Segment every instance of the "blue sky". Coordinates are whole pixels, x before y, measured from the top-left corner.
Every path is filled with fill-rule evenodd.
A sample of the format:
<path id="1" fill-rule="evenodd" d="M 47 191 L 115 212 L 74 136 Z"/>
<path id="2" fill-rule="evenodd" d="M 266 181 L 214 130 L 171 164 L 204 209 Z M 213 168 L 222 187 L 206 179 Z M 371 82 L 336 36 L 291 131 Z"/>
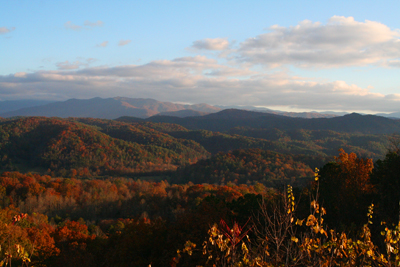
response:
<path id="1" fill-rule="evenodd" d="M 286 110 L 325 110 L 375 112 L 391 112 L 400 111 L 400 21 L 397 14 L 400 9 L 400 1 L 279 1 L 32 1 L 2 1 L 0 11 L 0 100 L 33 99 L 65 100 L 71 98 L 112 97 L 116 96 L 153 98 L 162 101 L 232 105 L 253 105 Z"/>

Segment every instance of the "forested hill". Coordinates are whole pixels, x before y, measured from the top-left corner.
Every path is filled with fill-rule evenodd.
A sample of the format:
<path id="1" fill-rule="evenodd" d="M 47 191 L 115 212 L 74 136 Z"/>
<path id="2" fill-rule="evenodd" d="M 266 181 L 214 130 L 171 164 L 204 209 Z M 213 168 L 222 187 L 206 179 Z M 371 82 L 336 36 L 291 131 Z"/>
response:
<path id="1" fill-rule="evenodd" d="M 190 150 L 184 150 L 188 147 L 203 154 L 205 150 L 212 154 L 220 152 L 227 152 L 238 149 L 257 149 L 269 150 L 281 153 L 297 155 L 319 156 L 325 160 L 329 157 L 335 156 L 341 147 L 347 151 L 354 152 L 361 156 L 373 158 L 379 158 L 383 157 L 387 150 L 387 136 L 383 135 L 362 134 L 340 133 L 332 131 L 304 130 L 299 129 L 290 131 L 285 131 L 274 129 L 261 129 L 235 128 L 227 133 L 214 132 L 205 130 L 189 130 L 177 124 L 148 122 L 142 121 L 138 122 L 126 123 L 120 121 L 83 118 L 75 119 L 83 123 L 96 126 L 100 128 L 102 132 L 107 134 L 112 137 L 147 145 L 151 144 L 170 149 L 176 149 L 174 151 L 185 154 L 190 152 Z"/>
<path id="2" fill-rule="evenodd" d="M 258 149 L 249 149 L 247 150 L 235 150 L 228 153 L 219 153 L 208 159 L 199 161 L 193 165 L 187 166 L 178 170 L 172 180 L 175 183 L 184 183 L 191 182 L 199 184 L 205 183 L 216 184 L 230 183 L 239 184 L 248 184 L 261 183 L 270 187 L 277 187 L 288 184 L 304 184 L 310 181 L 314 173 L 310 167 L 300 161 L 296 161 L 292 156 Z M 321 162 L 319 164 L 315 166 L 320 166 Z"/>
<path id="3" fill-rule="evenodd" d="M 197 161 L 198 159 L 207 157 L 209 153 L 199 145 L 192 141 L 180 140 L 166 135 L 153 129 L 147 129 L 143 125 L 141 129 L 130 126 L 124 127 L 121 123 L 107 128 L 111 135 L 102 132 L 102 128 L 64 119 L 52 118 L 31 117 L 12 120 L 7 120 L 0 123 L 0 165 L 3 170 L 38 171 L 56 175 L 88 177 L 94 175 L 123 175 L 133 173 L 173 170 L 179 165 Z M 110 135 L 115 136 L 119 138 L 114 138 Z"/>
<path id="4" fill-rule="evenodd" d="M 200 144 L 211 153 L 215 154 L 221 151 L 226 152 L 236 149 L 258 148 L 287 154 L 300 155 L 309 155 L 313 156 L 318 155 L 324 157 L 335 156 L 340 148 L 353 152 L 361 156 L 378 159 L 383 157 L 387 151 L 388 145 L 388 135 L 340 133 L 332 131 L 306 130 L 298 129 L 299 130 L 286 131 L 274 129 L 259 129 L 235 128 L 227 133 L 214 132 L 205 130 L 179 131 L 168 132 L 168 134 L 174 137 L 192 140 Z"/>
<path id="5" fill-rule="evenodd" d="M 193 117 L 181 118 L 169 116 L 154 116 L 147 119 L 147 121 L 160 122 L 175 123 L 187 128 L 195 130 L 202 129 L 213 131 L 219 131 L 224 132 L 236 127 L 263 128 L 268 129 L 293 130 L 297 129 L 320 130 L 330 130 L 338 132 L 373 134 L 388 134 L 400 132 L 400 120 L 390 119 L 379 116 L 371 115 L 362 115 L 355 113 L 333 118 L 316 118 L 312 119 L 296 118 L 272 114 L 234 109 L 230 109 L 199 117 Z M 127 117 L 123 119 L 127 122 Z"/>
<path id="6" fill-rule="evenodd" d="M 179 166 L 195 163 L 200 159 L 204 159 L 221 152 L 227 152 L 240 149 L 259 149 L 294 155 L 299 155 L 298 161 L 305 162 L 306 156 L 318 157 L 317 161 L 308 166 L 312 167 L 319 162 L 326 162 L 342 148 L 349 152 L 354 152 L 363 157 L 382 158 L 387 150 L 387 135 L 345 133 L 323 130 L 287 130 L 234 127 L 227 133 L 214 132 L 206 130 L 190 130 L 178 124 L 143 121 L 125 122 L 113 120 L 84 118 L 73 118 L 67 119 L 35 117 L 28 118 L 6 119 L 0 122 L 0 167 L 4 170 L 18 170 L 24 172 L 32 171 L 54 175 L 83 177 L 113 175 L 140 175 L 144 173 L 150 174 L 162 171 L 173 171 Z"/>
<path id="7" fill-rule="evenodd" d="M 299 129 L 286 131 L 275 129 L 246 128 L 240 127 L 232 129 L 226 133 L 216 132 L 205 130 L 189 130 L 181 125 L 170 123 L 159 123 L 144 121 L 124 122 L 113 120 L 105 120 L 97 119 L 82 118 L 78 119 L 74 119 L 86 124 L 93 125 L 99 127 L 101 131 L 113 137 L 142 144 L 153 144 L 167 148 L 174 146 L 174 142 L 184 142 L 185 146 L 189 146 L 196 151 L 200 151 L 198 146 L 202 147 L 210 153 L 215 154 L 219 152 L 227 152 L 238 149 L 252 149 L 256 148 L 294 155 L 300 155 L 319 156 L 328 160 L 327 157 L 335 156 L 340 148 L 350 152 L 354 152 L 360 156 L 378 159 L 384 157 L 388 147 L 388 136 L 376 134 L 343 133 L 327 130 L 307 130 Z M 126 121 L 130 121 L 127 117 Z M 189 144 L 189 141 L 194 142 Z"/>
<path id="8" fill-rule="evenodd" d="M 160 123 L 149 123 L 147 122 L 130 124 L 112 120 L 85 118 L 74 119 L 75 120 L 90 125 L 98 127 L 100 131 L 114 138 L 136 143 L 143 145 L 151 145 L 165 148 L 173 151 L 186 158 L 190 159 L 194 162 L 198 160 L 196 157 L 201 158 L 208 156 L 209 152 L 201 145 L 189 139 L 176 138 L 166 133 L 173 131 L 186 131 L 188 130 L 176 124 Z"/>

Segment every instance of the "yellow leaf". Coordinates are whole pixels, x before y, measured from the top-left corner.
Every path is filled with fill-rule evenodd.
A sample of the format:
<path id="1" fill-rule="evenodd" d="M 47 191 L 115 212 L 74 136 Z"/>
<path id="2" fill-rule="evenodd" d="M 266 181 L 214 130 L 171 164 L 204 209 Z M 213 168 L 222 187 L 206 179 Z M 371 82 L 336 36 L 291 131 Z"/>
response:
<path id="1" fill-rule="evenodd" d="M 325 215 L 326 214 L 326 210 L 322 207 L 321 209 L 322 211 L 322 215 Z"/>

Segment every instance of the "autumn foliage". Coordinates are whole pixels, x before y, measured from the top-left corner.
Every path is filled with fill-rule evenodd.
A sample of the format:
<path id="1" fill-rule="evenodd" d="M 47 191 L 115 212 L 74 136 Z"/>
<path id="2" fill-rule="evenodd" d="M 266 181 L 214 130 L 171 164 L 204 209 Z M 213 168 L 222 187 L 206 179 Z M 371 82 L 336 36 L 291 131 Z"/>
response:
<path id="1" fill-rule="evenodd" d="M 199 130 L 192 131 L 175 124 L 118 121 L 76 118 L 65 119 L 33 117 L 3 120 L 0 124 L 0 265 L 27 266 L 150 266 L 397 266 L 399 262 L 400 225 L 398 221 L 400 184 L 398 180 L 400 169 L 398 150 L 394 150 L 376 162 L 360 155 L 379 155 L 382 143 L 380 137 L 336 133 L 331 131 L 303 130 L 290 131 L 237 128 L 224 133 Z M 351 153 L 340 150 L 337 157 L 328 158 L 335 147 L 343 144 Z M 314 173 L 315 166 L 322 170 Z"/>

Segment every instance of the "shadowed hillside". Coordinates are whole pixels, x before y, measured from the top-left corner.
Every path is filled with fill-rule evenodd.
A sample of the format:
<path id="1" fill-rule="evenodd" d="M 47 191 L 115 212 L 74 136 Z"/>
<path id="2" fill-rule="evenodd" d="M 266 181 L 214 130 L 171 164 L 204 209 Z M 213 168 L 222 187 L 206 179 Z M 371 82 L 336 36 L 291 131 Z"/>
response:
<path id="1" fill-rule="evenodd" d="M 148 121 L 157 122 L 175 123 L 194 130 L 202 129 L 214 131 L 227 131 L 236 127 L 262 128 L 267 129 L 293 130 L 297 129 L 318 130 L 330 130 L 338 132 L 360 133 L 367 134 L 388 134 L 400 132 L 400 121 L 373 115 L 362 115 L 354 113 L 338 117 L 330 118 L 317 118 L 313 119 L 295 118 L 258 112 L 230 109 L 199 117 L 182 118 L 163 116 L 154 116 L 147 119 Z"/>

